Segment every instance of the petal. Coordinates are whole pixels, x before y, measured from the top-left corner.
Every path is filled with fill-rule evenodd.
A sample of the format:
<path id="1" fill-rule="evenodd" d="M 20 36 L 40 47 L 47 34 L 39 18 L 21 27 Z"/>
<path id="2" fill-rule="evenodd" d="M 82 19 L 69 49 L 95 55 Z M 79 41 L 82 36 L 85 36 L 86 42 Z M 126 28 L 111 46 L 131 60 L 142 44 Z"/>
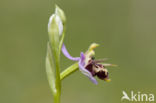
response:
<path id="1" fill-rule="evenodd" d="M 81 57 L 79 63 L 79 68 L 81 72 L 91 80 L 94 84 L 98 84 L 96 80 L 88 70 L 84 68 L 84 65 L 85 57 L 83 53 L 81 53 Z"/>
<path id="2" fill-rule="evenodd" d="M 79 61 L 81 59 L 78 57 L 72 57 L 68 52 L 64 44 L 62 46 L 62 51 L 65 56 L 69 59 L 75 61 Z"/>
<path id="3" fill-rule="evenodd" d="M 80 62 L 82 66 L 85 66 L 85 56 L 83 52 L 81 52 L 80 57 Z"/>

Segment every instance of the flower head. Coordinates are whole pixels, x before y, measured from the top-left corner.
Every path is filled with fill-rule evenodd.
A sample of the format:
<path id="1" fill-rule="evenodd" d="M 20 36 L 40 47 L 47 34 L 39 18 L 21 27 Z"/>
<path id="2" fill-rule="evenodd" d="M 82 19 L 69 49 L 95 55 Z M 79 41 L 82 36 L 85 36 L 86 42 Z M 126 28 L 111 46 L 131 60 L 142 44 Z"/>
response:
<path id="1" fill-rule="evenodd" d="M 93 77 L 97 76 L 99 79 L 107 81 L 111 81 L 110 80 L 108 77 L 108 69 L 107 71 L 106 66 L 114 66 L 111 64 L 103 64 L 101 63 L 105 61 L 105 59 L 101 60 L 95 60 L 94 56 L 95 54 L 94 49 L 99 45 L 95 43 L 93 43 L 85 53 L 81 52 L 80 57 L 72 57 L 68 52 L 64 44 L 63 43 L 62 50 L 63 54 L 69 59 L 74 61 L 78 61 L 79 65 L 79 70 L 86 76 L 95 84 L 98 84 L 96 79 Z"/>

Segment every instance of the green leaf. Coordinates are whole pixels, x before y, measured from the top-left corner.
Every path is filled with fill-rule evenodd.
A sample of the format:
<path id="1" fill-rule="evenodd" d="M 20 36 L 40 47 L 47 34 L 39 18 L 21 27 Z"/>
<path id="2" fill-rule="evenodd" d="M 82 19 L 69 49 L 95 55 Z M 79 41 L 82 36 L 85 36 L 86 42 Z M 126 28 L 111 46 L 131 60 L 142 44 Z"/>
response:
<path id="1" fill-rule="evenodd" d="M 46 63 L 46 71 L 49 83 L 50 86 L 53 93 L 55 94 L 56 92 L 55 77 L 55 67 L 54 63 L 52 59 L 52 56 L 50 47 L 49 42 L 47 46 L 47 50 Z"/>

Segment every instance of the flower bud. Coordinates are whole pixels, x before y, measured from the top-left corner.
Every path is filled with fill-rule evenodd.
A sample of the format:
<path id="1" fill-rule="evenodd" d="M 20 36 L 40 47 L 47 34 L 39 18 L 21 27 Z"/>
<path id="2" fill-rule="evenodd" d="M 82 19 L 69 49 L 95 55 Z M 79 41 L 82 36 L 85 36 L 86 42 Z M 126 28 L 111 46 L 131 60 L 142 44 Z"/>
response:
<path id="1" fill-rule="evenodd" d="M 53 14 L 50 18 L 49 20 L 48 27 L 49 40 L 52 48 L 52 52 L 54 49 L 58 51 L 55 52 L 58 52 L 59 40 L 60 34 L 59 36 L 60 32 L 61 28 L 60 29 L 59 23 L 59 19 L 57 15 L 55 14 Z"/>
<path id="2" fill-rule="evenodd" d="M 59 16 L 55 14 L 52 14 L 52 15 L 49 20 L 48 27 L 48 32 L 52 32 L 54 28 L 51 26 L 53 25 L 58 28 L 59 34 L 60 36 L 62 34 L 63 30 L 63 25 L 61 20 Z M 55 21 L 55 25 L 54 23 Z"/>
<path id="3" fill-rule="evenodd" d="M 66 17 L 64 12 L 60 7 L 56 5 L 55 14 L 59 16 L 61 19 L 63 23 L 63 26 L 66 22 Z"/>

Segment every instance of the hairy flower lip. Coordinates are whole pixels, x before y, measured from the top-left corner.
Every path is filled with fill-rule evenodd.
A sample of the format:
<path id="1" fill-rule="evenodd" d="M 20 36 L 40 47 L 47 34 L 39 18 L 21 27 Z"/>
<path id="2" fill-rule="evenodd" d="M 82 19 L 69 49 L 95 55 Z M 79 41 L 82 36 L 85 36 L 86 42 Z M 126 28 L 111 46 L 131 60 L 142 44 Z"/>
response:
<path id="1" fill-rule="evenodd" d="M 79 62 L 79 68 L 82 73 L 90 79 L 93 83 L 97 85 L 98 83 L 94 77 L 93 76 L 91 72 L 85 68 L 85 56 L 83 52 L 81 52 L 80 57 L 81 58 Z"/>
<path id="2" fill-rule="evenodd" d="M 97 76 L 99 79 L 104 80 L 108 79 L 108 72 L 106 68 L 103 66 L 105 65 L 99 64 L 104 61 L 102 60 L 95 60 L 95 58 L 91 58 L 88 62 L 88 64 L 85 68 L 93 75 L 91 76 Z"/>

